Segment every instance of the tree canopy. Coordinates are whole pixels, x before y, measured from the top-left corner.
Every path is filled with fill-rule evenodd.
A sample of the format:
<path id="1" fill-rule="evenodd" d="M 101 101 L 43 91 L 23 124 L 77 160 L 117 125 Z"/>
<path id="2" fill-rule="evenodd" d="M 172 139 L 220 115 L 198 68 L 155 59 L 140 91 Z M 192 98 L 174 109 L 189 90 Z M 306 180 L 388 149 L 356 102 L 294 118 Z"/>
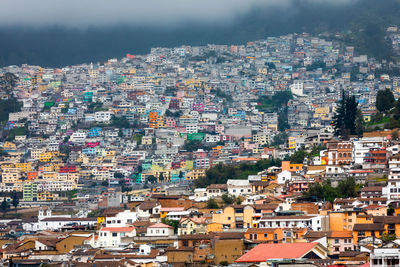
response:
<path id="1" fill-rule="evenodd" d="M 355 127 L 362 125 L 362 119 L 361 114 L 358 110 L 358 104 L 356 100 L 354 95 L 350 96 L 346 91 L 342 90 L 342 97 L 338 104 L 337 110 L 334 116 L 334 122 L 335 134 L 339 136 L 347 137 L 349 135 L 356 135 L 362 133 L 362 129 Z"/>
<path id="2" fill-rule="evenodd" d="M 395 103 L 395 99 L 393 94 L 390 89 L 387 89 L 383 90 L 379 90 L 376 97 L 376 106 L 377 110 L 381 112 L 386 113 L 393 108 Z"/>
<path id="3" fill-rule="evenodd" d="M 310 186 L 308 191 L 302 195 L 307 198 L 311 198 L 319 201 L 324 200 L 333 203 L 336 198 L 342 198 L 357 197 L 357 186 L 355 182 L 354 178 L 347 178 L 347 179 L 340 181 L 337 187 L 332 187 L 330 180 L 328 180 L 322 183 L 316 183 Z"/>
<path id="4" fill-rule="evenodd" d="M 211 184 L 222 184 L 226 183 L 228 179 L 247 179 L 249 175 L 253 175 L 272 166 L 280 166 L 281 164 L 280 160 L 271 159 L 273 160 L 258 160 L 255 164 L 243 163 L 236 165 L 227 165 L 219 164 L 211 168 L 206 171 L 206 176 L 198 179 L 194 181 L 195 187 L 205 187 Z"/>

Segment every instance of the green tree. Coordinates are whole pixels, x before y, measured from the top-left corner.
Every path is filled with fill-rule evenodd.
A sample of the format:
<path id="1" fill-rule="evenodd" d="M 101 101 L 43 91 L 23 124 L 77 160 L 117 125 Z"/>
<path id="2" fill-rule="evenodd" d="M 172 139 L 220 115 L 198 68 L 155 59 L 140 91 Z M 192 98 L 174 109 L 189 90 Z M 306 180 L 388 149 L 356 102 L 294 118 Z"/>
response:
<path id="1" fill-rule="evenodd" d="M 3 213 L 3 215 L 6 213 L 9 207 L 9 205 L 5 198 L 4 198 L 1 204 L 0 205 L 0 209 Z"/>
<path id="2" fill-rule="evenodd" d="M 112 114 L 111 125 L 112 126 L 118 128 L 130 128 L 130 124 L 126 117 L 117 117 L 113 115 Z"/>
<path id="3" fill-rule="evenodd" d="M 179 221 L 177 220 L 170 220 L 166 218 L 164 218 L 160 221 L 165 224 L 173 227 L 174 228 L 174 232 L 177 233 L 178 231 L 179 225 Z"/>
<path id="4" fill-rule="evenodd" d="M 272 69 L 276 69 L 276 67 L 274 63 L 270 62 L 266 62 L 265 65 L 265 66 L 269 67 L 267 68 L 271 70 Z"/>
<path id="5" fill-rule="evenodd" d="M 306 151 L 301 149 L 302 150 L 297 150 L 290 158 L 290 162 L 294 164 L 299 164 L 303 163 L 303 162 L 307 155 Z"/>
<path id="6" fill-rule="evenodd" d="M 17 194 L 15 192 L 13 195 L 11 204 L 14 206 L 14 207 L 16 211 L 19 204 L 19 198 Z"/>
<path id="7" fill-rule="evenodd" d="M 355 124 L 355 131 L 356 135 L 360 137 L 362 136 L 365 129 L 364 120 L 362 113 L 360 109 L 358 109 L 357 112 Z"/>
<path id="8" fill-rule="evenodd" d="M 336 188 L 331 185 L 330 180 L 327 180 L 322 183 L 316 183 L 310 186 L 308 191 L 302 195 L 307 198 L 311 198 L 315 200 L 325 200 L 333 203 L 336 198 L 342 198 L 357 197 L 357 187 L 354 178 L 348 178 L 348 179 L 340 181 Z"/>
<path id="9" fill-rule="evenodd" d="M 164 180 L 164 174 L 161 172 L 158 178 L 160 182 L 163 182 Z"/>
<path id="10" fill-rule="evenodd" d="M 334 122 L 335 134 L 345 137 L 349 135 L 357 135 L 356 126 L 356 121 L 358 110 L 358 104 L 356 101 L 355 96 L 351 96 L 347 93 L 342 90 L 342 97 L 338 104 L 337 110 L 334 116 Z"/>
<path id="11" fill-rule="evenodd" d="M 155 176 L 151 175 L 150 174 L 147 178 L 147 180 L 149 183 L 153 183 L 157 181 L 155 180 L 157 180 Z"/>
<path id="12" fill-rule="evenodd" d="M 388 206 L 387 211 L 387 215 L 389 216 L 393 216 L 395 212 L 395 210 L 391 202 Z"/>
<path id="13" fill-rule="evenodd" d="M 234 197 L 229 195 L 230 194 L 224 193 L 226 194 L 223 194 L 221 198 L 222 198 L 223 202 L 228 205 L 233 204 L 235 200 L 235 198 Z"/>
<path id="14" fill-rule="evenodd" d="M 119 172 L 115 172 L 114 174 L 114 178 L 120 179 L 124 178 L 124 175 L 123 174 Z"/>
<path id="15" fill-rule="evenodd" d="M 207 206 L 205 206 L 209 209 L 218 209 L 219 207 L 215 200 L 212 198 L 210 198 L 207 202 Z"/>
<path id="16" fill-rule="evenodd" d="M 342 198 L 356 197 L 357 195 L 357 186 L 354 178 L 351 177 L 340 181 L 337 188 L 338 192 L 338 196 L 339 196 Z"/>
<path id="17" fill-rule="evenodd" d="M 202 141 L 194 140 L 186 140 L 184 144 L 184 149 L 189 152 L 197 151 L 198 149 L 203 148 L 204 148 L 201 142 Z"/>
<path id="18" fill-rule="evenodd" d="M 383 113 L 387 113 L 389 110 L 393 108 L 395 103 L 395 99 L 393 94 L 390 89 L 386 89 L 384 90 L 379 90 L 376 97 L 376 106 L 377 110 Z"/>
<path id="19" fill-rule="evenodd" d="M 399 138 L 399 134 L 398 130 L 393 130 L 391 134 L 392 141 L 393 140 L 397 140 Z"/>
<path id="20" fill-rule="evenodd" d="M 19 79 L 15 74 L 8 72 L 7 72 L 0 76 L 0 89 L 5 91 L 8 94 L 10 94 L 15 86 L 17 82 Z"/>

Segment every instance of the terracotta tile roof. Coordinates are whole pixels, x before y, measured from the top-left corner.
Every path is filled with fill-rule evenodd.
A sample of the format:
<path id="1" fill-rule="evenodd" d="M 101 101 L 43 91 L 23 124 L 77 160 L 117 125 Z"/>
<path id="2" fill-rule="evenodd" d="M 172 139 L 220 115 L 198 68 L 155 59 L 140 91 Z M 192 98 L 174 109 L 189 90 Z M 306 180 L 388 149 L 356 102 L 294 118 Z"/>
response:
<path id="1" fill-rule="evenodd" d="M 352 238 L 353 234 L 352 236 L 352 231 L 332 231 L 330 235 L 330 237 L 335 238 Z"/>
<path id="2" fill-rule="evenodd" d="M 367 186 L 369 187 L 365 187 L 360 190 L 363 192 L 375 192 L 377 191 L 382 192 L 382 186 Z"/>
<path id="3" fill-rule="evenodd" d="M 226 190 L 227 188 L 227 184 L 212 184 L 208 186 L 207 185 L 207 189 L 222 189 Z"/>
<path id="4" fill-rule="evenodd" d="M 363 208 L 363 209 L 368 210 L 373 210 L 382 208 L 386 208 L 386 206 L 380 205 L 370 205 L 368 206 Z"/>
<path id="5" fill-rule="evenodd" d="M 103 227 L 105 228 L 101 228 L 100 231 L 119 232 L 131 232 L 136 229 L 134 228 L 136 227 Z"/>
<path id="6" fill-rule="evenodd" d="M 375 223 L 371 224 L 355 224 L 353 228 L 353 231 L 381 231 L 385 230 L 384 225 L 383 223 Z"/>
<path id="7" fill-rule="evenodd" d="M 186 209 L 183 207 L 164 207 L 166 208 L 161 208 L 160 211 L 163 212 L 178 211 L 183 211 Z"/>
<path id="8" fill-rule="evenodd" d="M 158 205 L 158 203 L 156 202 L 152 202 L 146 201 L 148 202 L 144 202 L 138 206 L 140 207 L 139 208 L 144 211 L 147 210 L 148 210 L 152 209 Z"/>
<path id="9" fill-rule="evenodd" d="M 165 223 L 157 223 L 152 225 L 151 225 L 147 228 L 173 228 L 172 226 L 164 224 Z"/>
<path id="10" fill-rule="evenodd" d="M 310 219 L 316 216 L 295 215 L 291 215 L 293 216 L 264 216 L 260 219 L 265 220 L 293 220 Z"/>
<path id="11" fill-rule="evenodd" d="M 277 244 L 260 244 L 255 247 L 239 258 L 235 262 L 241 263 L 252 262 L 265 262 L 270 259 L 297 259 L 301 258 L 319 244 L 317 243 L 279 243 Z"/>
<path id="12" fill-rule="evenodd" d="M 400 216 L 374 216 L 373 219 L 374 223 L 394 224 L 400 224 Z"/>

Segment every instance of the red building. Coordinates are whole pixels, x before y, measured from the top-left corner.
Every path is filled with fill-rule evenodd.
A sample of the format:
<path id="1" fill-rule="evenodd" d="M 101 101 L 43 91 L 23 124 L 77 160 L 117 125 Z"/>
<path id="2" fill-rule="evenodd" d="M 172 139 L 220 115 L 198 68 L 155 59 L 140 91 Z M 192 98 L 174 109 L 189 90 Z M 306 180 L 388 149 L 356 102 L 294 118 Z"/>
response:
<path id="1" fill-rule="evenodd" d="M 76 166 L 70 166 L 66 165 L 64 166 L 60 166 L 59 172 L 62 173 L 74 173 L 78 170 L 76 170 Z"/>

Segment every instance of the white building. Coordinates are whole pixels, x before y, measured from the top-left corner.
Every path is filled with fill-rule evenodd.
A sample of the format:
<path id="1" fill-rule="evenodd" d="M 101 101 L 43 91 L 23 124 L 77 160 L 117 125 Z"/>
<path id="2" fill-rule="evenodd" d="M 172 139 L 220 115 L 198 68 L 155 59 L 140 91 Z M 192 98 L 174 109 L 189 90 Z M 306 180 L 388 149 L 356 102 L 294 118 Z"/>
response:
<path id="1" fill-rule="evenodd" d="M 363 138 L 357 139 L 353 141 L 353 159 L 355 164 L 363 164 L 365 155 L 369 152 L 371 148 L 379 148 L 386 147 L 387 141 L 384 137 L 365 137 Z"/>
<path id="2" fill-rule="evenodd" d="M 71 142 L 78 143 L 84 143 L 86 139 L 86 134 L 85 132 L 77 131 L 79 132 L 75 132 L 71 135 L 70 140 Z"/>
<path id="3" fill-rule="evenodd" d="M 100 112 L 95 112 L 95 121 L 98 122 L 109 122 L 111 119 L 111 112 L 107 111 L 98 111 Z"/>
<path id="4" fill-rule="evenodd" d="M 136 235 L 136 231 L 135 227 L 104 227 L 99 230 L 99 232 L 97 242 L 93 243 L 94 247 L 117 247 L 122 245 L 126 245 L 128 244 L 123 244 L 122 239 L 122 238 L 127 237 L 135 237 Z"/>
<path id="5" fill-rule="evenodd" d="M 146 236 L 153 237 L 169 237 L 174 235 L 174 228 L 171 226 L 161 223 L 157 223 L 152 225 L 151 225 L 147 228 L 147 232 Z"/>
<path id="6" fill-rule="evenodd" d="M 290 89 L 292 93 L 293 94 L 299 96 L 303 96 L 304 94 L 303 95 L 304 83 L 301 81 L 295 81 L 291 86 L 290 84 Z"/>
<path id="7" fill-rule="evenodd" d="M 388 201 L 395 200 L 400 200 L 400 168 L 392 168 L 389 173 L 388 182 L 387 186 L 382 188 L 382 196 L 387 197 Z"/>
<path id="8" fill-rule="evenodd" d="M 124 210 L 123 212 L 119 212 L 119 213 L 112 217 L 106 217 L 105 224 L 106 222 L 106 227 L 126 227 L 132 225 L 132 223 L 136 221 L 137 219 L 137 213 L 129 210 Z"/>
<path id="9" fill-rule="evenodd" d="M 395 266 L 399 266 L 400 264 L 400 249 L 398 248 L 375 248 L 371 254 L 370 252 L 370 267 L 379 267 L 386 266 L 384 267 Z"/>
<path id="10" fill-rule="evenodd" d="M 262 217 L 259 221 L 259 227 L 262 228 L 306 228 L 311 229 L 314 231 L 319 231 L 323 230 L 323 216 L 317 215 L 309 215 L 307 216 L 303 215 L 295 216 L 270 216 Z"/>
<path id="11" fill-rule="evenodd" d="M 248 180 L 235 180 L 229 179 L 227 182 L 227 184 L 228 194 L 232 195 L 236 197 L 246 195 L 248 195 L 252 193 L 252 189 L 250 184 Z"/>
<path id="12" fill-rule="evenodd" d="M 39 220 L 39 224 L 38 229 L 41 230 L 58 230 L 63 227 L 66 226 L 71 226 L 75 225 L 78 226 L 95 227 L 97 223 L 97 218 L 78 218 L 58 217 L 50 217 Z"/>
<path id="13" fill-rule="evenodd" d="M 277 183 L 280 184 L 285 184 L 286 182 L 290 182 L 292 179 L 292 175 L 290 171 L 285 170 L 283 171 L 278 174 L 277 175 Z"/>

